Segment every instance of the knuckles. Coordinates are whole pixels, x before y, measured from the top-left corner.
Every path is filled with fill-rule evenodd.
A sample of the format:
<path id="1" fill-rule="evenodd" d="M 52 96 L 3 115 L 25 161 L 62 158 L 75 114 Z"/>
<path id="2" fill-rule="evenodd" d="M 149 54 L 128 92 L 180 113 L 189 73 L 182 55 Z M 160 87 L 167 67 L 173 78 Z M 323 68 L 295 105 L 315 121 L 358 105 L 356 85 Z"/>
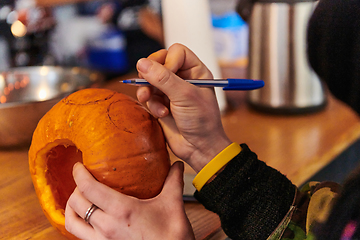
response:
<path id="1" fill-rule="evenodd" d="M 156 82 L 157 81 L 159 85 L 164 85 L 170 80 L 171 76 L 171 75 L 170 71 L 163 67 L 162 67 L 158 73 L 156 78 Z"/>
<path id="2" fill-rule="evenodd" d="M 89 195 L 87 194 L 94 190 L 94 184 L 88 179 L 83 179 L 83 180 L 77 183 L 77 187 L 79 191 L 82 195 Z"/>
<path id="3" fill-rule="evenodd" d="M 116 239 L 113 237 L 117 236 L 117 235 L 118 227 L 117 229 L 114 225 L 113 227 L 113 223 L 108 223 L 110 224 L 103 224 L 100 226 L 98 226 L 98 228 L 102 236 L 106 239 Z"/>

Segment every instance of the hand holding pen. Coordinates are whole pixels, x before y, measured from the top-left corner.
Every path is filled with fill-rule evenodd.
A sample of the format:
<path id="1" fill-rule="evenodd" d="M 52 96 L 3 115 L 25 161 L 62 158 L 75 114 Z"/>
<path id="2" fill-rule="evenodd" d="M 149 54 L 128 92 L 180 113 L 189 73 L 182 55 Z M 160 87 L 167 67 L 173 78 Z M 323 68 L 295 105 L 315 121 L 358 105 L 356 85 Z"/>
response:
<path id="1" fill-rule="evenodd" d="M 165 69 L 163 65 L 149 59 L 141 59 L 137 65 L 138 70 L 142 77 L 156 88 L 140 87 L 137 92 L 138 100 L 141 102 L 146 103 L 151 113 L 158 118 L 163 130 L 168 144 L 174 154 L 179 158 L 190 164 L 195 171 L 199 170 L 220 151 L 232 143 L 227 137 L 222 127 L 221 117 L 217 100 L 213 89 L 196 87 L 194 85 L 187 83 L 169 70 Z M 166 70 L 166 77 L 162 76 Z M 213 144 L 216 138 L 216 145 Z"/>

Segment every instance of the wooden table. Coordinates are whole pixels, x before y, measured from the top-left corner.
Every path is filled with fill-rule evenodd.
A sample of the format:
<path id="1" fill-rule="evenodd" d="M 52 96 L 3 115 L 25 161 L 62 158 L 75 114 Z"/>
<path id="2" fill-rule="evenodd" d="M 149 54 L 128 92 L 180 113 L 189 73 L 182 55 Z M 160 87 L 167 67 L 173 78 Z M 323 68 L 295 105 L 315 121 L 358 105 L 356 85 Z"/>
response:
<path id="1" fill-rule="evenodd" d="M 244 100 L 246 96 L 242 92 L 227 92 L 230 110 L 224 114 L 222 118 L 225 130 L 231 139 L 239 143 L 245 142 L 258 154 L 259 158 L 288 176 L 295 184 L 300 185 L 315 173 L 331 162 L 334 158 L 360 137 L 360 124 L 359 117 L 346 106 L 330 96 L 328 106 L 322 111 L 314 114 L 297 116 L 290 116 L 268 115 L 250 110 Z M 49 223 L 43 214 L 34 191 L 28 169 L 27 148 L 22 149 L 0 150 L 0 239 L 43 239 L 60 240 L 65 239 Z M 188 201 L 185 205 L 187 214 L 193 226 L 197 239 L 224 239 L 225 235 L 221 230 L 219 219 L 216 215 L 206 210 L 198 203 Z M 106 87 L 134 96 L 136 91 L 134 87 L 112 81 L 107 83 Z M 186 168 L 187 174 L 191 174 L 193 170 Z M 232 77 L 230 72 L 227 77 Z"/>
<path id="2" fill-rule="evenodd" d="M 0 239 L 12 240 L 23 240 L 27 239 L 40 240 L 63 240 L 67 239 L 59 233 L 50 225 L 42 211 L 35 193 L 32 183 L 28 168 L 27 148 L 12 150 L 1 150 L 0 153 L 0 233 Z M 186 211 L 193 224 L 197 239 L 204 239 L 215 234 L 220 231 L 220 224 L 216 215 L 207 211 L 198 203 L 194 202 L 186 203 Z"/>

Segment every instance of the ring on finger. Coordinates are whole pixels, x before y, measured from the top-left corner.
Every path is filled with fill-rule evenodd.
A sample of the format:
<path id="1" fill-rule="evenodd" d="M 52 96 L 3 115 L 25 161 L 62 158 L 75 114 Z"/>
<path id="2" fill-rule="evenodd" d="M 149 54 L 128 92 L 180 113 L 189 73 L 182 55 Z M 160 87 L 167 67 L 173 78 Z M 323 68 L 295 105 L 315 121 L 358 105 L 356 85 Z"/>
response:
<path id="1" fill-rule="evenodd" d="M 84 221 L 89 224 L 90 224 L 89 219 L 90 221 L 90 218 L 94 211 L 98 209 L 98 207 L 94 204 L 92 204 L 87 210 L 85 214 Z"/>

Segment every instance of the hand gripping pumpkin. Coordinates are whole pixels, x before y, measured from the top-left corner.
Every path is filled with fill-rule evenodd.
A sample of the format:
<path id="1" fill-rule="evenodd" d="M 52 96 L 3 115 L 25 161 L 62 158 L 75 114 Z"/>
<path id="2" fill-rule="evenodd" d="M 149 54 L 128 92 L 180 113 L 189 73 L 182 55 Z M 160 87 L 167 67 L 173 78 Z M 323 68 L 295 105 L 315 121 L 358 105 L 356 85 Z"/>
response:
<path id="1" fill-rule="evenodd" d="M 140 198 L 150 198 L 156 196 L 161 190 L 170 167 L 170 162 L 162 130 L 156 119 L 140 104 L 128 96 L 110 90 L 93 88 L 78 91 L 68 96 L 58 103 L 40 120 L 34 133 L 29 151 L 29 167 L 35 189 L 43 210 L 52 225 L 71 238 L 75 238 L 66 231 L 64 226 L 65 222 L 64 211 L 68 199 L 76 186 L 72 176 L 72 169 L 75 162 L 82 162 L 95 178 L 99 181 L 122 193 Z"/>

